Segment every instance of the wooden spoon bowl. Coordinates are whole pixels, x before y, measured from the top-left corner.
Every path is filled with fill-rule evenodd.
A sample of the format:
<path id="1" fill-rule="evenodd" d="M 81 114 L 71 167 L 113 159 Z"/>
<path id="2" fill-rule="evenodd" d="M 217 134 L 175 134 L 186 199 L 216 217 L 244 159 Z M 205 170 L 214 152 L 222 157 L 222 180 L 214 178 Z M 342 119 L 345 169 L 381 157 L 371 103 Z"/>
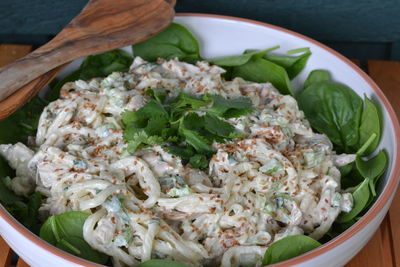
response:
<path id="1" fill-rule="evenodd" d="M 0 119 L 5 118 L 32 97 L 58 73 L 62 65 L 77 58 L 107 51 L 139 42 L 153 36 L 169 25 L 174 15 L 173 5 L 175 0 L 153 0 L 90 0 L 83 10 L 53 39 L 48 43 L 22 58 L 0 69 L 0 101 Z M 22 91 L 13 98 L 5 99 L 22 87 Z M 33 83 L 26 85 L 37 78 Z M 17 104 L 12 100 L 18 100 Z"/>

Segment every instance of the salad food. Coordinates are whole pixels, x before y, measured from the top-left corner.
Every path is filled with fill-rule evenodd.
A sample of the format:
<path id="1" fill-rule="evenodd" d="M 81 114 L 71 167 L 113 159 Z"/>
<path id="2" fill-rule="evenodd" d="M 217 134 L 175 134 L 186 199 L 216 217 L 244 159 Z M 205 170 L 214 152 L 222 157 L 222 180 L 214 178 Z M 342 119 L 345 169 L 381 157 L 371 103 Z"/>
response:
<path id="1" fill-rule="evenodd" d="M 34 126 L 13 144 L 13 136 L 0 136 L 0 154 L 15 171 L 15 176 L 9 171 L 1 171 L 0 189 L 11 197 L 12 202 L 1 199 L 3 205 L 27 226 L 48 242 L 75 255 L 103 264 L 109 263 L 109 255 L 114 266 L 159 266 L 163 260 L 174 261 L 173 266 L 259 266 L 278 262 L 311 250 L 340 233 L 352 225 L 372 203 L 375 196 L 375 186 L 386 167 L 387 158 L 383 150 L 368 160 L 362 157 L 372 153 L 379 143 L 380 125 L 377 108 L 366 96 L 364 101 L 349 88 L 332 81 L 328 72 L 321 70 L 313 71 L 305 83 L 303 92 L 295 99 L 290 81 L 302 70 L 311 54 L 308 49 L 292 50 L 290 55 L 272 54 L 273 48 L 260 51 L 248 50 L 243 55 L 207 60 L 201 59 L 196 39 L 182 26 L 173 23 L 165 32 L 134 47 L 135 57 L 131 63 L 130 56 L 119 50 L 88 58 L 77 71 L 54 86 L 50 97 L 53 101 L 46 106 Z M 34 101 L 24 108 L 32 109 Z"/>

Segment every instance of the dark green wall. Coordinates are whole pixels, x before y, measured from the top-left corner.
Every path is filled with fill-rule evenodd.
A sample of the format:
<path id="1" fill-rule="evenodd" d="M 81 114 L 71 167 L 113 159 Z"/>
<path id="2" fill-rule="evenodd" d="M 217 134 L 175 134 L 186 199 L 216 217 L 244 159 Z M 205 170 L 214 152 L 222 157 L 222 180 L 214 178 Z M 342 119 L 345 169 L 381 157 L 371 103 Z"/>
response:
<path id="1" fill-rule="evenodd" d="M 400 0 L 394 0 L 258 0 L 177 0 L 176 12 L 194 12 L 220 14 L 249 18 L 270 23 L 290 29 L 314 38 L 332 47 L 350 58 L 371 59 L 389 59 L 400 60 Z M 73 18 L 85 4 L 88 0 L 0 0 L 0 43 L 32 43 L 36 45 L 42 44 L 48 40 Z"/>

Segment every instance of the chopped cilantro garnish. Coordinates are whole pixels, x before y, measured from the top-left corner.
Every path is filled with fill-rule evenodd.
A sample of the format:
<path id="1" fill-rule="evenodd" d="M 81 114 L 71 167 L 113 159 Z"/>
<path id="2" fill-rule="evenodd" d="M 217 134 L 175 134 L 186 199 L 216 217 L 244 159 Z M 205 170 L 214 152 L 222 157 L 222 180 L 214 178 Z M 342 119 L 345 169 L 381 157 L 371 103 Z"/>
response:
<path id="1" fill-rule="evenodd" d="M 146 147 L 148 146 L 159 145 L 163 143 L 165 141 L 159 136 L 155 136 L 157 135 L 152 136 L 148 136 L 146 132 L 142 130 L 130 136 L 128 143 L 128 146 L 127 151 L 131 153 L 140 148 Z"/>
<path id="2" fill-rule="evenodd" d="M 180 92 L 177 97 L 168 97 L 165 91 L 148 90 L 146 94 L 151 97 L 150 101 L 137 111 L 125 111 L 122 115 L 122 120 L 125 126 L 124 133 L 124 138 L 128 145 L 128 152 L 132 153 L 136 150 L 145 147 L 155 145 L 162 145 L 171 153 L 180 157 L 187 163 L 196 168 L 206 168 L 210 157 L 214 152 L 211 146 L 213 142 L 222 142 L 243 136 L 236 132 L 234 127 L 224 119 L 234 117 L 240 117 L 253 111 L 253 107 L 250 99 L 245 97 L 227 99 L 221 96 L 206 94 L 197 96 Z"/>
<path id="3" fill-rule="evenodd" d="M 192 167 L 200 169 L 204 169 L 208 167 L 209 163 L 208 165 L 209 160 L 203 155 L 198 154 L 191 157 L 189 162 Z"/>
<path id="4" fill-rule="evenodd" d="M 208 131 L 216 135 L 228 138 L 234 131 L 234 127 L 229 123 L 220 119 L 216 116 L 211 114 L 206 114 L 204 117 L 205 127 Z"/>

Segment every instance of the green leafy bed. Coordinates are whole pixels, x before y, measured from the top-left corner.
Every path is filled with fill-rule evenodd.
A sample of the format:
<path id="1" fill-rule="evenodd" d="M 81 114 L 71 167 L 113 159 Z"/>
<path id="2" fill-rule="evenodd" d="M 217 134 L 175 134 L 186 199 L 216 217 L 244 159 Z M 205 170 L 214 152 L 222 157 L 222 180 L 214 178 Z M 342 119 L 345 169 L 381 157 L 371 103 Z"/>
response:
<path id="1" fill-rule="evenodd" d="M 330 230 L 320 241 L 325 242 L 338 235 L 355 223 L 372 205 L 376 196 L 376 187 L 386 168 L 388 159 L 384 150 L 374 153 L 380 141 L 382 125 L 378 108 L 366 95 L 363 99 L 347 86 L 332 80 L 329 73 L 324 70 L 314 70 L 309 75 L 296 99 L 314 130 L 327 135 L 333 143 L 337 153 L 353 153 L 357 155 L 355 162 L 340 168 L 342 175 L 342 188 L 352 193 L 354 200 L 354 208 L 348 213 L 341 213 Z M 181 157 L 185 163 L 197 168 L 206 168 L 210 157 L 214 152 L 211 146 L 213 141 L 224 142 L 240 136 L 225 119 L 244 115 L 254 111 L 248 98 L 235 98 L 228 100 L 220 96 L 206 94 L 199 96 L 189 95 L 181 92 L 176 98 L 170 98 L 162 91 L 148 89 L 147 93 L 152 100 L 136 112 L 125 111 L 122 115 L 125 128 L 123 137 L 128 144 L 128 153 L 139 148 L 156 144 L 163 145 L 168 151 Z M 0 157 L 0 200 L 3 206 L 25 226 L 51 244 L 70 253 L 101 264 L 109 263 L 108 256 L 94 250 L 83 239 L 82 228 L 88 214 L 81 212 L 69 212 L 48 218 L 44 223 L 39 220 L 38 211 L 43 197 L 37 192 L 29 196 L 16 196 L 10 188 L 10 179 L 16 175 L 4 160 Z M 127 72 L 133 59 L 129 54 L 121 50 L 116 50 L 87 57 L 78 70 L 61 80 L 52 82 L 50 95 L 45 99 L 36 97 L 8 118 L 0 122 L 0 143 L 28 142 L 28 136 L 35 136 L 39 117 L 44 107 L 51 101 L 57 99 L 62 85 L 70 81 L 106 76 L 115 71 Z M 273 47 L 262 50 L 247 50 L 241 55 L 212 59 L 207 61 L 227 69 L 224 78 L 228 80 L 239 77 L 256 82 L 270 82 L 283 94 L 294 94 L 290 80 L 297 76 L 304 68 L 311 53 L 308 47 L 289 51 L 287 55 L 272 53 L 279 47 Z M 148 61 L 154 61 L 158 58 L 171 59 L 175 58 L 192 63 L 202 60 L 198 43 L 191 33 L 181 25 L 171 24 L 167 29 L 153 38 L 133 46 L 135 56 L 139 56 Z M 296 256 L 318 247 L 320 243 L 306 236 L 301 235 L 287 237 L 272 244 L 267 250 L 263 260 L 263 264 L 273 264 Z M 138 265 L 144 267 L 163 266 L 186 266 L 180 263 L 155 259 Z M 198 113 L 189 111 L 202 111 Z"/>

